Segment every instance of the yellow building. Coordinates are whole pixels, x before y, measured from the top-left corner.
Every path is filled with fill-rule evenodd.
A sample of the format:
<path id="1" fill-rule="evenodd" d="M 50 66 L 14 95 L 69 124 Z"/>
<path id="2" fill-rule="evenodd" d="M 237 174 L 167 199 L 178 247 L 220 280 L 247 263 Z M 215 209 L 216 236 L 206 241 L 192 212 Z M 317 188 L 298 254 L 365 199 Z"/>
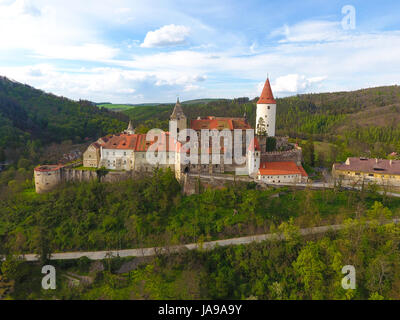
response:
<path id="1" fill-rule="evenodd" d="M 339 180 L 344 184 L 367 183 L 374 183 L 384 185 L 400 186 L 400 160 L 375 159 L 352 157 L 347 159 L 345 163 L 334 163 L 332 170 L 332 175 L 334 179 Z"/>
<path id="2" fill-rule="evenodd" d="M 96 142 L 91 144 L 88 148 L 83 154 L 83 166 L 86 167 L 93 167 L 97 168 L 100 161 L 100 144 Z"/>

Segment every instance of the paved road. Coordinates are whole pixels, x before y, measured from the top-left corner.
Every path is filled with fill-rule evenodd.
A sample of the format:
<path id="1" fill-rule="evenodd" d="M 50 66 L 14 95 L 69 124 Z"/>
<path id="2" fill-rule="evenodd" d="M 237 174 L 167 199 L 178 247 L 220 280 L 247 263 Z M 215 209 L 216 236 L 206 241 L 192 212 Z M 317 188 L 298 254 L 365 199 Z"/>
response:
<path id="1" fill-rule="evenodd" d="M 114 250 L 110 251 L 69 252 L 55 253 L 51 256 L 50 260 L 55 260 L 78 259 L 85 256 L 92 260 L 101 260 L 111 256 L 116 257 L 116 256 L 125 257 L 147 257 L 162 253 L 169 253 L 178 251 L 184 249 L 192 250 L 200 248 L 207 249 L 211 249 L 217 246 L 224 246 L 246 244 L 268 240 L 279 239 L 284 239 L 284 235 L 277 233 L 268 233 L 270 234 L 265 234 L 249 236 L 206 242 L 199 244 L 194 243 L 167 247 L 155 247 L 139 249 Z M 324 233 L 331 230 L 339 230 L 344 228 L 344 225 L 327 225 L 329 226 L 324 226 L 300 229 L 300 235 L 306 235 Z M 37 254 L 27 254 L 21 257 L 28 261 L 37 261 L 38 259 Z M 399 223 L 400 219 L 394 219 L 389 222 Z"/>
<path id="2" fill-rule="evenodd" d="M 323 189 L 328 188 L 334 188 L 334 184 L 330 182 L 311 182 L 307 183 L 285 183 L 267 184 L 270 186 L 281 187 L 285 186 L 298 187 L 303 188 L 308 187 L 316 189 L 321 188 Z M 199 174 L 189 174 L 189 176 L 193 177 L 208 178 L 206 179 L 226 180 L 233 181 L 234 179 L 233 177 L 228 175 L 224 176 L 212 176 L 203 174 L 197 175 Z M 247 176 L 243 176 L 239 175 L 236 176 L 237 180 L 243 179 L 244 180 L 246 179 L 251 181 L 255 181 Z M 387 192 L 386 195 L 393 197 L 400 197 L 400 193 Z M 356 190 L 361 190 L 361 187 L 357 187 L 343 186 L 345 188 Z M 384 194 L 384 191 L 378 191 L 379 194 Z M 264 183 L 256 180 L 255 182 L 262 184 Z"/>

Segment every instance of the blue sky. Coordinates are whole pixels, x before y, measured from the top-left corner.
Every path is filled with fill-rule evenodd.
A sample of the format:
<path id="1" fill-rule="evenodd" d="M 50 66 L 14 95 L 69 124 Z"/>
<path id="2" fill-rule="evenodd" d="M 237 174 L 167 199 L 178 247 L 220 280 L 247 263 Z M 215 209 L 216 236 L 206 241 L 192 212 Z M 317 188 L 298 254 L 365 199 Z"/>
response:
<path id="1" fill-rule="evenodd" d="M 216 97 L 231 98 L 245 96 L 252 98 L 260 94 L 265 78 L 269 74 L 274 94 L 279 97 L 300 93 L 348 90 L 375 86 L 398 84 L 400 71 L 400 1 L 393 1 L 226 1 L 114 1 L 0 0 L 0 74 L 62 96 L 117 103 L 173 102 L 179 94 L 181 100 Z M 342 12 L 344 6 L 352 7 Z"/>

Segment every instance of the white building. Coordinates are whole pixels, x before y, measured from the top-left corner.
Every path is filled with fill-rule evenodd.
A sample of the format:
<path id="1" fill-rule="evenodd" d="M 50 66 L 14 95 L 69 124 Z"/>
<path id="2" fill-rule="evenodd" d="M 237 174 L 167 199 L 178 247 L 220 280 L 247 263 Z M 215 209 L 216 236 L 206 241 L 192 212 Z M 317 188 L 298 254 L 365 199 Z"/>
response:
<path id="1" fill-rule="evenodd" d="M 297 165 L 294 161 L 280 161 L 278 162 L 264 162 L 260 165 L 260 169 L 258 171 L 258 180 L 270 184 L 304 183 L 308 182 L 308 176 L 307 174 L 301 165 Z"/>

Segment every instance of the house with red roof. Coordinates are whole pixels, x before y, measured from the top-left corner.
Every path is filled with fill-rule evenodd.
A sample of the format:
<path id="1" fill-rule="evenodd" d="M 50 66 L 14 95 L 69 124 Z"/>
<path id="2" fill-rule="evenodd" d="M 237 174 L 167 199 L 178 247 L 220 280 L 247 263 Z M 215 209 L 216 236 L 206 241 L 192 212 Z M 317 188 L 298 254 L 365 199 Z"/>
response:
<path id="1" fill-rule="evenodd" d="M 266 183 L 271 184 L 305 183 L 308 181 L 308 176 L 303 167 L 299 165 L 292 161 L 279 161 L 275 162 L 262 162 L 258 171 L 258 180 Z"/>

